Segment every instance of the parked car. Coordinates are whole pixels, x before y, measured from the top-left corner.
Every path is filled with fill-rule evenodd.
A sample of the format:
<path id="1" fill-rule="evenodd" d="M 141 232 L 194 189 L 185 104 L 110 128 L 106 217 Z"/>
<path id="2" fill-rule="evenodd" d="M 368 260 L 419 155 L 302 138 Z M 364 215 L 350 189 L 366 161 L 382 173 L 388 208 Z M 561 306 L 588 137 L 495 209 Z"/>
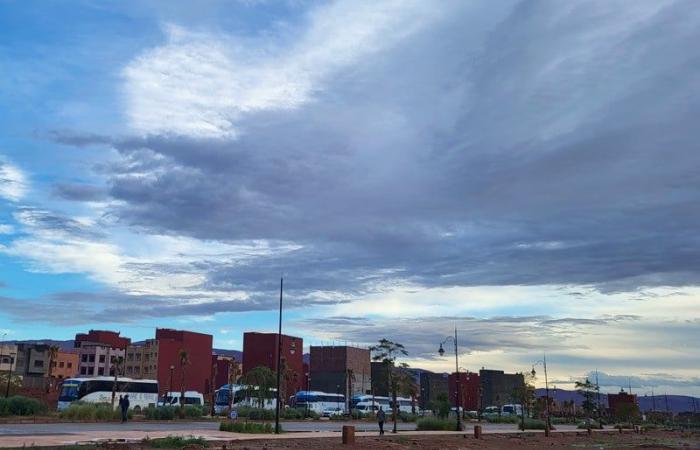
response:
<path id="1" fill-rule="evenodd" d="M 344 415 L 345 411 L 341 408 L 328 408 L 322 411 L 322 417 L 327 417 L 340 416 Z"/>

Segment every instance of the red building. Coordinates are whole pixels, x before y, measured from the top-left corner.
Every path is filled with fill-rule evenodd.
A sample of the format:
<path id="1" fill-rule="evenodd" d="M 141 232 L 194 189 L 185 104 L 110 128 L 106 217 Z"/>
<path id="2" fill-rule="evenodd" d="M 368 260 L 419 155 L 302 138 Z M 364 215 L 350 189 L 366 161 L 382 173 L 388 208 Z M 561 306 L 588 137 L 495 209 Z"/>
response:
<path id="1" fill-rule="evenodd" d="M 637 403 L 637 396 L 634 394 L 630 394 L 621 389 L 619 394 L 607 394 L 608 404 L 609 409 L 611 417 L 616 417 L 625 411 L 628 412 L 632 409 L 636 409 Z"/>
<path id="2" fill-rule="evenodd" d="M 159 387 L 159 391 L 161 395 L 170 390 L 172 381 L 172 390 L 179 392 L 181 388 L 183 371 L 180 362 L 180 354 L 181 350 L 187 351 L 189 362 L 185 367 L 184 376 L 185 390 L 193 390 L 206 395 L 211 393 L 212 355 L 212 344 L 213 340 L 211 335 L 187 331 L 168 329 L 156 329 L 156 339 L 158 343 L 158 353 L 157 376 Z"/>
<path id="3" fill-rule="evenodd" d="M 119 332 L 108 331 L 104 330 L 91 330 L 87 333 L 79 333 L 75 335 L 74 346 L 76 348 L 80 348 L 83 343 L 102 344 L 112 348 L 125 350 L 127 346 L 131 343 L 131 339 L 125 337 L 121 337 Z"/>
<path id="4" fill-rule="evenodd" d="M 277 349 L 278 333 L 245 332 L 243 342 L 243 376 L 254 368 L 263 366 L 270 368 L 273 372 L 277 372 Z M 290 396 L 300 390 L 305 389 L 304 381 L 305 375 L 303 364 L 303 338 L 281 335 L 281 358 L 283 367 L 287 367 L 287 373 L 285 374 L 286 386 L 285 392 L 286 396 Z"/>
<path id="5" fill-rule="evenodd" d="M 240 363 L 235 358 L 221 355 L 212 355 L 212 365 L 214 384 L 213 388 L 215 390 L 228 383 L 233 374 L 232 373 L 232 363 L 238 365 L 238 369 L 240 372 Z M 241 374 L 239 371 L 235 378 L 239 378 Z M 237 379 L 232 381 L 237 382 Z"/>
<path id="6" fill-rule="evenodd" d="M 459 376 L 459 389 L 461 393 L 460 400 L 460 406 L 466 411 L 474 411 L 479 410 L 479 386 L 480 388 L 479 374 L 469 372 L 465 373 L 460 371 Z M 455 373 L 451 373 L 448 377 L 448 385 L 449 399 L 452 405 L 456 407 L 457 391 L 457 377 Z"/>

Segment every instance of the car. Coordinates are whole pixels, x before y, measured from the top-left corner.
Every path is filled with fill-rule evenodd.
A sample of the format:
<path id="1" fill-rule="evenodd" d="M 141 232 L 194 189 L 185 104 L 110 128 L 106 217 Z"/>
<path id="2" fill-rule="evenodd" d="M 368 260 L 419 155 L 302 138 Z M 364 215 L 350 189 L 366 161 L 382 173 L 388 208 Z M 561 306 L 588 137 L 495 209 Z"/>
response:
<path id="1" fill-rule="evenodd" d="M 340 416 L 344 415 L 345 411 L 341 408 L 329 408 L 322 411 L 322 417 L 329 417 Z"/>

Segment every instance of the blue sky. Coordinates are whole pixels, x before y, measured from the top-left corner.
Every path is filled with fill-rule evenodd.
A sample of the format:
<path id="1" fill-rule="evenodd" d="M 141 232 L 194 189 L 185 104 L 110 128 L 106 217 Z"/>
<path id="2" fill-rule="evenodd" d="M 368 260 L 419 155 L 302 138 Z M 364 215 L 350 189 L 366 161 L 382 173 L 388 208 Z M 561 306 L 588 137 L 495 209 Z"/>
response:
<path id="1" fill-rule="evenodd" d="M 367 345 L 385 336 L 406 344 L 411 365 L 448 371 L 452 363 L 435 355 L 436 343 L 458 326 L 464 367 L 526 370 L 547 351 L 552 373 L 562 387 L 597 368 L 615 380 L 634 375 L 641 389 L 699 394 L 700 329 L 698 175 L 699 49 L 700 11 L 689 1 L 452 2 L 283 1 L 139 2 L 0 2 L 0 325 L 10 339 L 66 338 L 90 328 L 116 329 L 135 339 L 151 338 L 155 325 L 213 333 L 217 347 L 240 348 L 242 331 L 275 329 L 278 276 L 287 278 L 286 328 L 309 343 L 346 342 Z"/>

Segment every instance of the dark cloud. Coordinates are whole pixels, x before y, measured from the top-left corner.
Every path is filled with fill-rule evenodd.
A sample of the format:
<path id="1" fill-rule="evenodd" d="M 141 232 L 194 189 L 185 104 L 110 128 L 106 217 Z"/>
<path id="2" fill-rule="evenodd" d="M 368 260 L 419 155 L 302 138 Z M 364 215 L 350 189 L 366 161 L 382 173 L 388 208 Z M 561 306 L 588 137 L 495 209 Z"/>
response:
<path id="1" fill-rule="evenodd" d="M 63 233 L 68 236 L 90 240 L 98 240 L 104 238 L 105 234 L 99 227 L 92 224 L 85 224 L 59 213 L 27 206 L 18 208 L 15 214 L 16 218 L 23 224 L 34 230 L 40 230 Z"/>
<path id="2" fill-rule="evenodd" d="M 65 183 L 59 183 L 54 186 L 54 195 L 67 200 L 80 201 L 98 201 L 106 199 L 106 191 L 103 189 L 97 186 L 87 184 Z"/>

